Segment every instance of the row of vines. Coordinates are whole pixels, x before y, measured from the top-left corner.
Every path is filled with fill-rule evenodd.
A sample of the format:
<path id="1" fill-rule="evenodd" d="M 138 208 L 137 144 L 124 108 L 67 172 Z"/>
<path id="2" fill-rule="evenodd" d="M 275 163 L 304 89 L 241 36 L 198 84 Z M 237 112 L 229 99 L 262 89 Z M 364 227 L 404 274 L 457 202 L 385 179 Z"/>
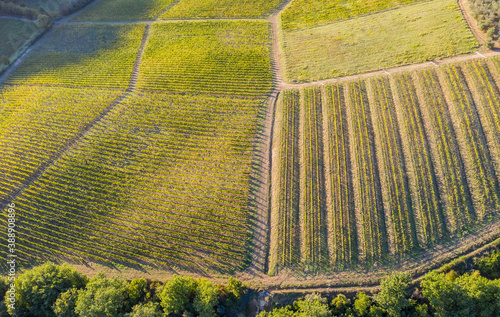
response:
<path id="1" fill-rule="evenodd" d="M 451 236 L 464 235 L 497 216 L 499 211 L 500 151 L 500 62 L 496 59 L 485 59 L 436 68 L 315 87 L 284 91 L 283 108 L 293 112 L 293 117 L 288 117 L 275 128 L 281 135 L 279 216 L 272 219 L 282 225 L 286 219 L 294 219 L 299 223 L 293 227 L 295 239 L 282 239 L 288 237 L 287 226 L 281 226 L 277 241 L 271 240 L 282 250 L 294 250 L 294 261 L 280 261 L 279 267 L 314 264 L 321 269 L 344 267 L 357 263 L 372 264 L 394 262 L 419 252 L 434 252 L 434 247 L 443 243 Z M 297 161 L 297 151 L 300 155 L 300 179 L 282 170 L 289 168 L 292 158 Z M 289 218 L 290 210 L 286 206 L 293 206 L 294 218 Z"/>

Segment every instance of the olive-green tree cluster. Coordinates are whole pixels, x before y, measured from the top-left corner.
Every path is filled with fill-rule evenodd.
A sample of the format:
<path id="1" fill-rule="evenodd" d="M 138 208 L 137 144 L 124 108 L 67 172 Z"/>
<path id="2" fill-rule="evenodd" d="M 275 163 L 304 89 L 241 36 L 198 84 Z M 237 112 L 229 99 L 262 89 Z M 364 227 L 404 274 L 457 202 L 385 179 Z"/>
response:
<path id="1" fill-rule="evenodd" d="M 341 294 L 337 295 L 329 305 L 326 299 L 317 294 L 309 295 L 297 301 L 291 306 L 275 309 L 271 312 L 263 312 L 258 317 L 337 317 L 423 317 L 427 316 L 446 317 L 483 317 L 500 316 L 500 279 L 493 280 L 482 276 L 479 271 L 460 275 L 453 271 L 446 273 L 431 272 L 424 277 L 419 287 L 411 287 L 411 278 L 408 274 L 396 273 L 391 275 L 381 283 L 380 292 L 374 296 L 370 296 L 362 292 L 357 293 L 356 297 L 352 300 Z M 495 271 L 498 258 L 496 252 L 476 261 L 488 274 L 499 273 Z"/>
<path id="2" fill-rule="evenodd" d="M 166 282 L 158 294 L 163 310 L 166 315 L 198 316 L 203 317 L 228 316 L 236 316 L 236 312 L 240 301 L 245 291 L 246 286 L 234 278 L 230 277 L 226 286 L 213 284 L 210 280 L 202 278 L 196 280 L 191 277 L 183 276 L 175 276 Z"/>
<path id="3" fill-rule="evenodd" d="M 338 295 L 328 304 L 327 300 L 318 294 L 309 295 L 295 302 L 292 306 L 276 309 L 269 313 L 263 312 L 258 317 L 279 317 L 283 316 L 318 317 L 355 317 L 410 316 L 421 317 L 428 316 L 428 307 L 424 304 L 418 304 L 416 300 L 411 299 L 409 282 L 411 282 L 411 278 L 408 274 L 398 273 L 394 273 L 381 283 L 381 291 L 374 297 L 370 297 L 366 293 L 362 292 L 357 293 L 356 297 L 352 300 L 341 294 Z"/>
<path id="4" fill-rule="evenodd" d="M 500 9 L 500 0 L 471 0 L 471 7 L 473 14 L 477 20 L 479 26 L 482 31 L 486 32 L 487 38 L 486 46 L 489 48 L 492 48 L 494 44 L 493 42 L 494 38 L 497 33 Z"/>

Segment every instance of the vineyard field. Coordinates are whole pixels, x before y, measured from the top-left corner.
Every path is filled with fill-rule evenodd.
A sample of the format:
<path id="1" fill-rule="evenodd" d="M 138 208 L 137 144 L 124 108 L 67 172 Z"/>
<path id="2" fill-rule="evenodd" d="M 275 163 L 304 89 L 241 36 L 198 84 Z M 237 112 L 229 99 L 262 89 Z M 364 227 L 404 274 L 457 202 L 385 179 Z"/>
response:
<path id="1" fill-rule="evenodd" d="M 81 87 L 128 88 L 134 64 L 146 25 L 138 24 L 136 25 L 122 25 L 118 26 L 110 25 L 59 26 L 45 39 L 35 47 L 17 69 L 7 79 L 6 83 L 20 85 L 33 84 L 56 85 Z"/>
<path id="2" fill-rule="evenodd" d="M 0 179 L 0 199 L 5 199 L 15 192 L 29 179 L 39 166 L 43 165 L 93 119 L 99 115 L 112 101 L 118 97 L 120 91 L 103 91 L 95 89 L 86 89 L 80 90 L 67 88 L 49 87 L 15 86 L 0 86 L 0 148 L 2 148 L 0 159 L 1 174 Z"/>
<path id="3" fill-rule="evenodd" d="M 102 0 L 76 16 L 71 21 L 77 22 L 84 21 L 124 21 L 147 20 L 153 20 L 165 10 L 168 10 L 175 2 L 175 0 Z"/>
<path id="4" fill-rule="evenodd" d="M 208 268 L 219 271 L 239 269 L 247 265 L 248 255 L 247 249 L 251 231 L 248 226 L 251 165 L 257 114 L 263 100 L 207 97 L 203 96 L 172 96 L 159 93 L 137 93 L 115 108 L 101 121 L 71 150 L 64 155 L 16 199 L 19 218 L 19 236 L 23 237 L 19 245 L 26 261 L 55 260 L 61 256 L 73 260 L 111 263 L 155 265 L 171 269 L 175 266 L 195 270 Z"/>
<path id="5" fill-rule="evenodd" d="M 300 251 L 300 234 L 301 230 L 299 214 L 300 186 L 299 181 L 300 175 L 299 133 L 300 111 L 300 90 L 286 90 L 280 98 L 278 102 L 278 107 L 276 111 L 276 120 L 281 128 L 280 131 L 276 131 L 276 143 L 279 144 L 275 149 L 275 158 L 272 162 L 279 164 L 277 172 L 273 175 L 272 190 L 272 196 L 278 198 L 273 200 L 273 204 L 272 208 L 276 211 L 276 217 L 273 221 L 280 225 L 271 226 L 272 243 L 271 241 L 272 257 L 270 260 L 270 272 L 275 272 L 281 268 L 294 265 L 301 262 Z"/>
<path id="6" fill-rule="evenodd" d="M 414 256 L 431 257 L 438 256 L 442 246 L 451 242 L 450 238 L 481 230 L 484 224 L 498 218 L 500 210 L 498 203 L 498 138 L 500 127 L 498 123 L 499 74 L 496 59 L 484 59 L 386 75 L 372 76 L 366 79 L 343 81 L 327 85 L 319 84 L 299 90 L 285 90 L 279 107 L 292 111 L 292 104 L 301 111 L 286 112 L 276 122 L 281 142 L 286 142 L 288 150 L 283 147 L 278 162 L 273 163 L 273 187 L 276 181 L 280 187 L 279 205 L 272 201 L 271 227 L 284 223 L 287 213 L 283 206 L 293 206 L 294 217 L 300 221 L 300 234 L 294 226 L 280 226 L 277 234 L 271 235 L 271 245 L 276 244 L 282 249 L 270 248 L 270 259 L 278 259 L 278 263 L 270 268 L 273 275 L 284 269 L 306 267 L 314 272 L 330 272 L 334 270 L 410 261 Z M 302 156 L 299 180 L 287 169 L 294 159 L 284 154 L 292 152 L 295 158 L 298 152 Z M 296 251 L 303 256 L 292 262 L 282 261 L 283 253 L 274 253 L 283 249 Z M 281 240 L 282 236 L 290 237 L 289 227 L 302 239 Z M 307 196 L 316 194 L 315 205 L 308 204 Z M 315 224 L 314 219 L 320 219 L 321 225 Z M 317 147 L 310 140 L 317 140 Z"/>
<path id="7" fill-rule="evenodd" d="M 306 28 L 324 24 L 368 14 L 416 2 L 422 0 L 384 0 L 360 0 L 348 1 L 310 0 L 295 0 L 290 5 L 282 14 L 283 29 L 288 30 L 292 30 Z"/>
<path id="8" fill-rule="evenodd" d="M 186 22 L 153 24 L 152 35 L 144 54 L 138 84 L 138 88 L 145 90 L 159 90 L 169 92 L 183 92 L 217 94 L 244 96 L 262 96 L 267 94 L 272 86 L 272 78 L 269 43 L 269 23 L 260 21 L 252 22 L 247 21 L 227 22 Z"/>
<path id="9" fill-rule="evenodd" d="M 0 47 L 0 56 L 5 56 L 9 57 L 23 45 L 35 35 L 39 33 L 39 28 L 34 24 L 36 23 L 22 21 L 14 18 L 2 18 L 0 21 L 0 43 L 3 43 Z"/>
<path id="10" fill-rule="evenodd" d="M 194 0 L 180 0 L 172 9 L 161 15 L 161 18 L 166 19 L 197 18 L 255 18 L 264 17 L 276 9 L 284 0 L 256 0 L 252 1 L 240 0 L 205 0 L 201 2 Z"/>
<path id="11" fill-rule="evenodd" d="M 436 0 L 418 3 L 371 15 L 332 23 L 312 28 L 285 31 L 283 36 L 286 65 L 286 81 L 291 82 L 306 82 L 354 74 L 447 57 L 470 52 L 477 47 L 477 43 L 462 17 L 455 0 Z"/>

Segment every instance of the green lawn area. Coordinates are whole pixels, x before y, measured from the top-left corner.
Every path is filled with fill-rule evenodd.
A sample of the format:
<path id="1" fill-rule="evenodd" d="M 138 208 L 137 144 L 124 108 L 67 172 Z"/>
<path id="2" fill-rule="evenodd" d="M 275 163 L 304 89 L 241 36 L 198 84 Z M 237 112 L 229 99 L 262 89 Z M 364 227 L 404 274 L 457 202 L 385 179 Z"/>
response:
<path id="1" fill-rule="evenodd" d="M 429 2 L 419 3 L 354 19 L 336 22 L 327 25 L 306 29 L 284 32 L 284 46 L 286 58 L 287 80 L 291 82 L 302 82 L 335 77 L 381 69 L 471 52 L 477 47 L 477 42 L 468 28 L 460 12 L 455 0 L 437 0 Z"/>
<path id="2" fill-rule="evenodd" d="M 256 17 L 263 17 L 273 12 L 284 0 L 256 0 L 252 1 L 246 0 L 205 0 L 201 1 L 197 0 L 181 0 L 178 4 L 161 16 L 161 18 L 231 18 Z"/>
<path id="3" fill-rule="evenodd" d="M 71 20 L 74 21 L 108 21 L 149 20 L 154 18 L 164 10 L 168 8 L 175 0 L 103 0 L 86 10 Z"/>
<path id="4" fill-rule="evenodd" d="M 134 63 L 141 41 L 145 26 L 144 24 L 118 26 L 114 25 L 99 25 L 61 26 L 55 30 L 36 47 L 10 76 L 6 81 L 11 84 L 52 84 L 85 87 L 103 87 L 124 88 L 128 86 Z"/>
<path id="5" fill-rule="evenodd" d="M 309 27 L 349 18 L 382 10 L 391 8 L 398 6 L 422 0 L 331 0 L 294 0 L 282 14 L 283 28 L 289 30 Z"/>

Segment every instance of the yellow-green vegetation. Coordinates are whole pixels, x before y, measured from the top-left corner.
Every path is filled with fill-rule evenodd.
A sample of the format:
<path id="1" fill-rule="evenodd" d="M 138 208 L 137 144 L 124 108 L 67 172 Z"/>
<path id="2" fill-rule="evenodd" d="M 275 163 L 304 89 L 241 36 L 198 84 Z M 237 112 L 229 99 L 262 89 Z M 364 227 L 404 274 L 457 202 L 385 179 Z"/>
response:
<path id="1" fill-rule="evenodd" d="M 16 248 L 24 260 L 41 261 L 51 259 L 69 258 L 104 263 L 141 264 L 158 265 L 167 268 L 181 267 L 194 270 L 208 267 L 217 270 L 241 269 L 247 264 L 250 230 L 248 222 L 251 209 L 249 198 L 254 147 L 253 142 L 257 127 L 259 109 L 264 103 L 262 99 L 177 95 L 147 92 L 135 94 L 119 105 L 89 131 L 72 150 L 66 153 L 15 200 L 18 219 L 17 229 L 20 239 Z M 12 139 L 22 139 L 26 132 L 21 129 L 9 134 Z M 54 120 L 64 127 L 65 119 L 55 116 Z M 15 163 L 17 159 L 12 152 L 9 159 Z"/>
<path id="2" fill-rule="evenodd" d="M 7 80 L 8 84 L 52 84 L 87 87 L 107 87 L 124 88 L 128 86 L 137 54 L 141 41 L 145 26 L 139 25 L 109 26 L 102 25 L 62 26 L 57 28 L 50 36 L 38 45 Z"/>
<path id="3" fill-rule="evenodd" d="M 22 47 L 25 47 L 39 35 L 42 30 L 37 27 L 34 22 L 28 22 L 13 18 L 4 17 L 0 19 L 0 43 L 3 43 L 0 46 L 0 72 L 11 62 L 17 58 L 17 52 L 24 51 Z"/>
<path id="4" fill-rule="evenodd" d="M 289 30 L 304 28 L 336 21 L 384 10 L 419 1 L 419 0 L 339 0 L 294 0 L 282 14 L 283 28 Z"/>
<path id="5" fill-rule="evenodd" d="M 92 0 L 49 0 L 51 1 L 43 0 L 3 0 L 4 2 L 16 4 L 22 8 L 26 8 L 47 14 L 53 17 L 68 14 L 69 12 L 81 7 Z"/>
<path id="6" fill-rule="evenodd" d="M 50 157 L 56 153 L 112 102 L 119 94 L 118 90 L 107 91 L 92 89 L 79 90 L 67 88 L 27 86 L 0 86 L 0 146 L 2 150 L 0 156 L 0 199 L 6 198 L 20 188 L 39 167 L 49 161 Z"/>
<path id="7" fill-rule="evenodd" d="M 145 20 L 149 20 L 153 19 L 163 11 L 169 8 L 176 0 L 102 0 L 92 7 L 73 18 L 72 21 L 112 21 Z"/>
<path id="8" fill-rule="evenodd" d="M 184 92 L 235 95 L 258 96 L 267 94 L 271 87 L 272 74 L 270 61 L 269 36 L 269 26 L 267 22 L 251 21 L 244 21 L 230 22 L 219 21 L 215 22 L 199 22 L 157 23 L 153 25 L 150 38 L 143 57 L 138 85 L 142 89 L 175 92 Z"/>
<path id="9" fill-rule="evenodd" d="M 286 90 L 278 102 L 277 123 L 276 129 L 282 151 L 273 165 L 277 192 L 271 199 L 279 199 L 272 206 L 271 228 L 276 228 L 279 234 L 271 234 L 270 270 L 273 274 L 284 268 L 306 265 L 310 268 L 329 271 L 359 263 L 369 266 L 379 262 L 391 263 L 423 251 L 428 255 L 447 242 L 447 237 L 463 235 L 471 231 L 480 231 L 483 225 L 499 218 L 500 192 L 498 166 L 498 137 L 500 133 L 499 112 L 494 101 L 499 99 L 499 84 L 495 79 L 499 73 L 499 59 L 493 59 L 453 64 L 441 67 L 350 81 L 300 90 Z M 319 205 L 324 204 L 323 210 L 311 213 L 308 205 L 312 194 L 318 194 L 314 200 Z M 316 177 L 320 173 L 310 168 L 312 162 L 321 163 L 325 177 Z M 302 156 L 301 167 L 306 171 L 297 175 L 296 155 Z M 311 257 L 325 248 L 330 251 L 323 257 Z M 314 223 L 312 215 L 325 218 Z M 324 226 L 328 226 L 328 236 L 323 236 Z M 323 128 L 316 128 L 312 123 L 325 124 Z M 303 222 L 300 227 L 290 221 Z M 303 127 L 303 132 L 297 133 L 297 127 Z M 313 102 L 317 111 L 310 111 Z M 326 190 L 326 197 L 321 197 L 321 193 Z M 286 205 L 291 210 L 284 212 Z"/>
<path id="10" fill-rule="evenodd" d="M 290 31 L 284 33 L 286 64 L 287 68 L 286 73 L 288 80 L 301 82 L 334 77 L 363 72 L 434 59 L 470 52 L 477 47 L 477 42 L 473 37 L 459 10 L 455 0 L 434 0 L 434 1 L 419 3 L 359 18 L 336 22 L 326 25 L 313 28 Z"/>
<path id="11" fill-rule="evenodd" d="M 172 9 L 164 13 L 161 18 L 231 18 L 256 17 L 263 17 L 270 14 L 275 9 L 284 1 L 282 0 L 206 0 L 202 1 L 194 0 L 180 0 Z"/>

